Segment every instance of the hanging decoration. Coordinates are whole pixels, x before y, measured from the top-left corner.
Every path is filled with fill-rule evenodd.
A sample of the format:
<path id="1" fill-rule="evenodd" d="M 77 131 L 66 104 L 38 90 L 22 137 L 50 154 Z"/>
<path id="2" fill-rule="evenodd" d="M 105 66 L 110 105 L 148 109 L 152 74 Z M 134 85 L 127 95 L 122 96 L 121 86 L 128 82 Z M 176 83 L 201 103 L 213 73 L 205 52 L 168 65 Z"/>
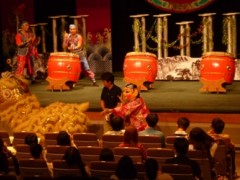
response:
<path id="1" fill-rule="evenodd" d="M 193 32 L 190 34 L 190 38 L 191 44 L 195 45 L 202 44 L 203 40 L 202 34 L 203 28 L 203 24 L 200 24 L 197 29 L 197 30 Z M 186 36 L 186 33 L 184 32 L 179 34 L 178 34 L 177 38 L 171 42 L 169 43 L 165 42 L 165 48 L 171 48 L 177 50 L 179 50 L 189 45 L 189 44 L 178 45 L 176 44 L 180 41 L 180 37 L 182 36 Z M 150 40 L 157 44 L 158 42 L 157 37 L 156 37 L 154 32 L 156 31 L 157 21 L 155 20 L 149 30 L 146 30 L 146 41 Z M 135 21 L 138 23 L 136 23 L 132 26 L 133 32 L 134 32 L 138 33 L 140 38 L 142 38 L 141 35 L 142 28 L 141 27 L 141 22 L 139 21 Z M 146 45 L 148 50 L 152 51 L 156 51 L 159 49 L 155 47 L 151 47 L 148 42 Z M 141 43 L 140 44 L 141 46 Z"/>
<path id="2" fill-rule="evenodd" d="M 209 5 L 215 1 L 216 0 L 145 0 L 153 6 L 167 12 L 178 13 L 187 13 L 199 10 Z"/>

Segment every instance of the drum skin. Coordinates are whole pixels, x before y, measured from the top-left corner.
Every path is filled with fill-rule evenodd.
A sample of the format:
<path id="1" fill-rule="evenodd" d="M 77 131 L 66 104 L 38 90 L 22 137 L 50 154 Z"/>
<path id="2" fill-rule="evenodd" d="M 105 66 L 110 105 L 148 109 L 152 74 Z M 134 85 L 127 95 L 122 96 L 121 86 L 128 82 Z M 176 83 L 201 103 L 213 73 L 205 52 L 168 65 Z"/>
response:
<path id="1" fill-rule="evenodd" d="M 138 80 L 136 79 L 146 79 L 147 82 L 153 83 L 155 80 L 157 73 L 157 62 L 156 55 L 148 52 L 130 52 L 126 54 L 124 61 L 123 70 L 125 79 L 126 78 Z"/>
<path id="2" fill-rule="evenodd" d="M 230 53 L 222 52 L 208 52 L 204 54 L 203 55 L 200 64 L 200 78 L 204 78 L 208 80 L 218 80 L 223 79 L 225 80 L 227 84 L 231 84 L 234 78 L 235 72 L 235 59 Z"/>
<path id="3" fill-rule="evenodd" d="M 80 60 L 78 55 L 72 53 L 62 52 L 54 52 L 56 53 L 51 53 L 48 60 L 47 67 L 48 76 L 54 79 L 62 79 L 66 78 L 69 81 L 76 82 L 80 79 L 79 78 L 81 71 L 81 67 Z"/>

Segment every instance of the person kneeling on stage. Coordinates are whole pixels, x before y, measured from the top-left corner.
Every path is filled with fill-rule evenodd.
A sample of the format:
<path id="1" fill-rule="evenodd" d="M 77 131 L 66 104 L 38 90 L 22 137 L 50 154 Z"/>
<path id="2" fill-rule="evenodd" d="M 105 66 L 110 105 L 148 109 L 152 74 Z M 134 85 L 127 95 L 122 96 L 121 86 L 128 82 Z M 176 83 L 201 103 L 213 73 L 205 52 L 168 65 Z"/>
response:
<path id="1" fill-rule="evenodd" d="M 131 83 L 128 83 L 123 89 L 123 95 L 121 101 L 121 105 L 116 107 L 112 109 L 108 109 L 104 110 L 104 114 L 105 112 L 106 114 L 110 112 L 117 116 L 119 116 L 123 118 L 126 126 L 129 124 L 131 124 L 136 127 L 138 131 L 142 131 L 143 130 L 147 127 L 146 118 L 149 113 L 150 115 L 150 112 L 146 104 L 143 99 L 140 95 L 139 91 L 136 85 Z"/>

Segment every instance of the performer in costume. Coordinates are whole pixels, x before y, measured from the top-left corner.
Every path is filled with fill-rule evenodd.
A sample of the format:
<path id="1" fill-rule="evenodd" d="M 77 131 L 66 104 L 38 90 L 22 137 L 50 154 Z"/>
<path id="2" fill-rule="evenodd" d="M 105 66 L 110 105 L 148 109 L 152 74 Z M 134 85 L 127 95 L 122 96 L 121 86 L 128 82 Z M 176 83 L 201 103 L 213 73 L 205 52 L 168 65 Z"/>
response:
<path id="1" fill-rule="evenodd" d="M 23 21 L 21 24 L 21 28 L 15 37 L 17 48 L 17 68 L 15 72 L 15 75 L 18 76 L 24 75 L 24 71 L 25 65 L 27 68 L 27 72 L 31 79 L 34 80 L 34 76 L 33 63 L 30 58 L 31 56 L 33 45 L 33 43 L 35 39 L 35 37 L 28 27 L 30 27 L 28 22 L 27 21 Z"/>
<path id="2" fill-rule="evenodd" d="M 133 125 L 140 131 L 144 130 L 147 126 L 146 119 L 147 116 L 150 112 L 147 106 L 142 97 L 140 97 L 139 91 L 136 85 L 131 83 L 126 85 L 125 86 L 123 90 L 122 104 L 112 109 L 107 109 L 103 112 L 107 113 L 111 112 L 115 115 L 119 116 L 123 118 L 125 122 L 125 125 L 131 124 Z"/>
<path id="3" fill-rule="evenodd" d="M 78 32 L 77 34 L 77 29 L 76 25 L 72 24 L 70 24 L 69 29 L 70 34 L 66 33 L 65 33 L 63 42 L 62 47 L 63 45 L 63 49 L 75 54 L 79 55 L 80 61 L 81 61 L 82 71 L 83 72 L 85 76 L 89 77 L 92 81 L 93 82 L 93 86 L 99 86 L 96 84 L 95 75 L 90 69 L 89 65 L 87 61 L 86 55 L 83 49 L 83 38 Z"/>

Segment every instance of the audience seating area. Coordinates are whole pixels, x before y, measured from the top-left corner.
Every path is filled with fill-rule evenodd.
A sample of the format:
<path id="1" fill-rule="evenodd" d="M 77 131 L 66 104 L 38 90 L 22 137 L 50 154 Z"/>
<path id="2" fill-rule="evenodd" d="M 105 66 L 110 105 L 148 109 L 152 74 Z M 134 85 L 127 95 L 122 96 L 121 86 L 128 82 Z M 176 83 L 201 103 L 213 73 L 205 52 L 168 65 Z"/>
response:
<path id="1" fill-rule="evenodd" d="M 0 174 L 0 180 L 11 179 L 17 180 L 38 179 L 56 179 L 59 177 L 68 175 L 75 176 L 79 175 L 79 169 L 69 167 L 63 159 L 63 155 L 69 146 L 62 146 L 56 145 L 56 141 L 57 133 L 46 133 L 43 140 L 41 138 L 39 142 L 43 145 L 45 154 L 44 159 L 32 159 L 28 145 L 24 144 L 24 139 L 26 135 L 33 132 L 17 132 L 13 134 L 13 140 L 11 144 L 10 138 L 7 132 L 0 132 L 0 135 L 9 146 L 9 150 L 13 151 L 14 148 L 19 164 L 20 176 Z M 123 135 L 103 135 L 101 141 L 94 133 L 77 133 L 72 136 L 72 142 L 78 149 L 85 164 L 89 166 L 91 175 L 100 179 L 109 179 L 110 176 L 114 174 L 118 160 L 124 155 L 129 155 L 133 160 L 138 173 L 138 179 L 145 179 L 146 174 L 142 158 L 141 152 L 138 148 L 130 147 L 117 147 L 123 139 Z M 165 160 L 174 157 L 175 153 L 173 146 L 173 139 L 177 137 L 172 136 L 166 137 L 166 145 L 168 146 L 163 148 L 159 139 L 159 138 L 152 136 L 147 136 L 145 137 L 140 137 L 138 141 L 145 146 L 147 153 L 147 158 L 153 158 L 157 160 L 161 171 L 164 172 L 169 173 L 176 179 L 183 179 L 187 180 L 192 178 L 192 173 L 191 168 L 185 166 L 164 164 Z M 196 160 L 199 164 L 203 175 L 203 179 L 206 180 L 210 179 L 210 169 L 207 155 L 199 151 L 190 151 L 189 149 L 188 155 L 190 158 Z M 229 169 L 227 161 L 230 161 L 228 156 L 227 156 L 223 145 L 217 150 L 216 159 L 217 159 L 216 166 L 218 173 L 224 176 L 229 176 L 228 172 Z M 99 155 L 101 150 L 106 147 L 112 149 L 114 153 L 115 161 L 111 162 L 99 161 Z M 14 169 L 12 162 L 9 161 L 10 171 Z"/>

